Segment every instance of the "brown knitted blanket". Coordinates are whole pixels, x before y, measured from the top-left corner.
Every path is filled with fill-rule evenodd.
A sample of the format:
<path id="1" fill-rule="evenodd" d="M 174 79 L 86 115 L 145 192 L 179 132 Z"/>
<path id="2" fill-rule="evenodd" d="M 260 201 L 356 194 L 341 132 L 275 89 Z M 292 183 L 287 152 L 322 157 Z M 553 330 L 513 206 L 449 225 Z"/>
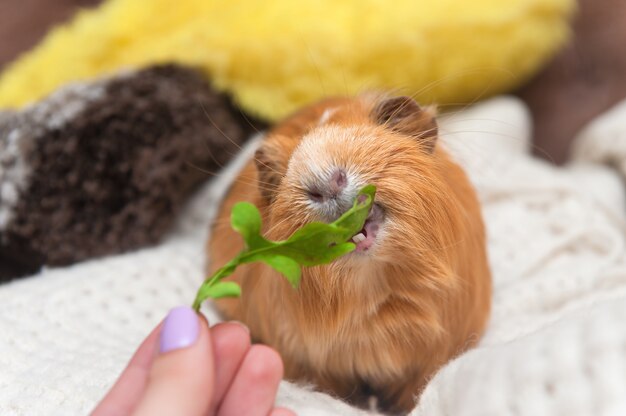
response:
<path id="1" fill-rule="evenodd" d="M 227 97 L 213 91 L 203 78 L 192 69 L 169 65 L 126 73 L 92 83 L 69 85 L 42 101 L 19 112 L 0 112 L 0 281 L 36 272 L 41 267 L 67 265 L 87 258 L 118 253 L 157 243 L 166 232 L 186 197 L 201 182 L 210 178 L 232 157 L 250 134 L 262 126 L 244 115 L 232 105 Z"/>

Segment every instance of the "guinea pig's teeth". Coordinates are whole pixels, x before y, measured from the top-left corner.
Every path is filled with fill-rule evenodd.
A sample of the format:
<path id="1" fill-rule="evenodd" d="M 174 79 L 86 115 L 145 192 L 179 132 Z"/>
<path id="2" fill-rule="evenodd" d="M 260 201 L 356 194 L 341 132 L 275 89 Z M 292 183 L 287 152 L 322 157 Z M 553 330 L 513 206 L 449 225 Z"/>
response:
<path id="1" fill-rule="evenodd" d="M 357 244 L 365 240 L 366 238 L 364 234 L 362 233 L 356 234 L 358 235 L 353 236 L 352 241 Z"/>

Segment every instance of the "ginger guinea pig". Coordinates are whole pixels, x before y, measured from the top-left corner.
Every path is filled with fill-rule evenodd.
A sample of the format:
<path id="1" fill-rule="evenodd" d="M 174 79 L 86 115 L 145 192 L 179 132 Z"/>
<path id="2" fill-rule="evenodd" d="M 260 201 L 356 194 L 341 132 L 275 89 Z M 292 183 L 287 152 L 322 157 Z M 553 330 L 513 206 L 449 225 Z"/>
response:
<path id="1" fill-rule="evenodd" d="M 243 241 L 229 226 L 230 211 L 237 201 L 249 201 L 261 209 L 265 235 L 274 240 L 284 239 L 310 221 L 333 221 L 350 208 L 359 189 L 368 183 L 377 186 L 376 200 L 361 234 L 354 237 L 357 249 L 327 265 L 303 268 L 300 287 L 294 290 L 282 276 L 264 264 L 242 265 L 230 279 L 242 285 L 242 298 L 218 300 L 217 305 L 226 318 L 242 321 L 250 328 L 253 339 L 275 348 L 283 357 L 286 379 L 314 383 L 317 388 L 358 404 L 373 394 L 382 409 L 401 413 L 412 409 L 422 389 L 438 368 L 479 340 L 490 314 L 491 278 L 487 260 L 484 227 L 476 195 L 464 172 L 437 142 L 437 125 L 432 110 L 422 108 L 410 98 L 366 95 L 355 98 L 333 98 L 304 109 L 275 126 L 262 141 L 254 159 L 240 173 L 222 207 L 208 247 L 211 273 L 243 249 Z"/>

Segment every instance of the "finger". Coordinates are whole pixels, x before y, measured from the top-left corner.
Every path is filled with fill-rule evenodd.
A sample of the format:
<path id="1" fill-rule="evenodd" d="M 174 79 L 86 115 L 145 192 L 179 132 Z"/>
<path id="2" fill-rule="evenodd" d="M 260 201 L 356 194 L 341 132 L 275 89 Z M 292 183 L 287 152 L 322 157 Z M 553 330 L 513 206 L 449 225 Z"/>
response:
<path id="1" fill-rule="evenodd" d="M 146 385 L 149 369 L 156 352 L 157 344 L 157 340 L 161 325 L 158 325 L 145 339 L 133 356 L 123 372 L 107 394 L 93 411 L 91 416 L 103 416 L 112 415 L 129 414 L 138 402 Z"/>
<path id="2" fill-rule="evenodd" d="M 281 358 L 275 350 L 263 345 L 253 345 L 246 355 L 237 373 L 218 410 L 218 415 L 225 416 L 231 415 L 250 416 L 265 416 L 272 410 L 279 383 L 283 374 L 283 366 Z"/>
<path id="3" fill-rule="evenodd" d="M 275 408 L 270 412 L 269 416 L 297 416 L 296 413 L 288 409 L 284 408 Z"/>
<path id="4" fill-rule="evenodd" d="M 249 330 L 241 324 L 231 322 L 216 325 L 211 328 L 211 337 L 216 366 L 215 371 L 215 388 L 212 403 L 208 415 L 214 414 L 231 384 L 244 358 L 250 347 L 250 339 Z"/>
<path id="5" fill-rule="evenodd" d="M 149 374 L 144 394 L 133 414 L 142 416 L 147 415 L 153 416 L 170 415 L 200 416 L 207 412 L 210 404 L 214 385 L 214 374 L 212 344 L 206 319 L 200 317 L 190 307 L 180 307 L 172 310 L 165 319 L 159 337 L 159 353 L 153 362 Z"/>

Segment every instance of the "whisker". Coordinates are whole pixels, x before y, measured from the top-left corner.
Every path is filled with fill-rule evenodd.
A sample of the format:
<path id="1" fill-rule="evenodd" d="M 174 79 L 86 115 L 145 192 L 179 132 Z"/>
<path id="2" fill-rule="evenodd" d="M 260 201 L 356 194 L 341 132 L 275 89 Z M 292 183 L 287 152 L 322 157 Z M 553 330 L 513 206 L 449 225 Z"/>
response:
<path id="1" fill-rule="evenodd" d="M 216 124 L 207 111 L 204 105 L 204 104 L 201 103 L 200 105 L 204 113 L 213 126 L 223 137 L 229 141 L 236 147 L 241 150 L 242 146 L 233 140 L 233 139 L 223 132 L 223 130 Z"/>
<path id="2" fill-rule="evenodd" d="M 263 133 L 261 132 L 265 130 L 260 130 L 256 127 L 258 126 L 250 120 L 245 112 L 241 109 L 240 109 L 238 113 L 254 131 L 258 134 L 262 134 Z"/>

